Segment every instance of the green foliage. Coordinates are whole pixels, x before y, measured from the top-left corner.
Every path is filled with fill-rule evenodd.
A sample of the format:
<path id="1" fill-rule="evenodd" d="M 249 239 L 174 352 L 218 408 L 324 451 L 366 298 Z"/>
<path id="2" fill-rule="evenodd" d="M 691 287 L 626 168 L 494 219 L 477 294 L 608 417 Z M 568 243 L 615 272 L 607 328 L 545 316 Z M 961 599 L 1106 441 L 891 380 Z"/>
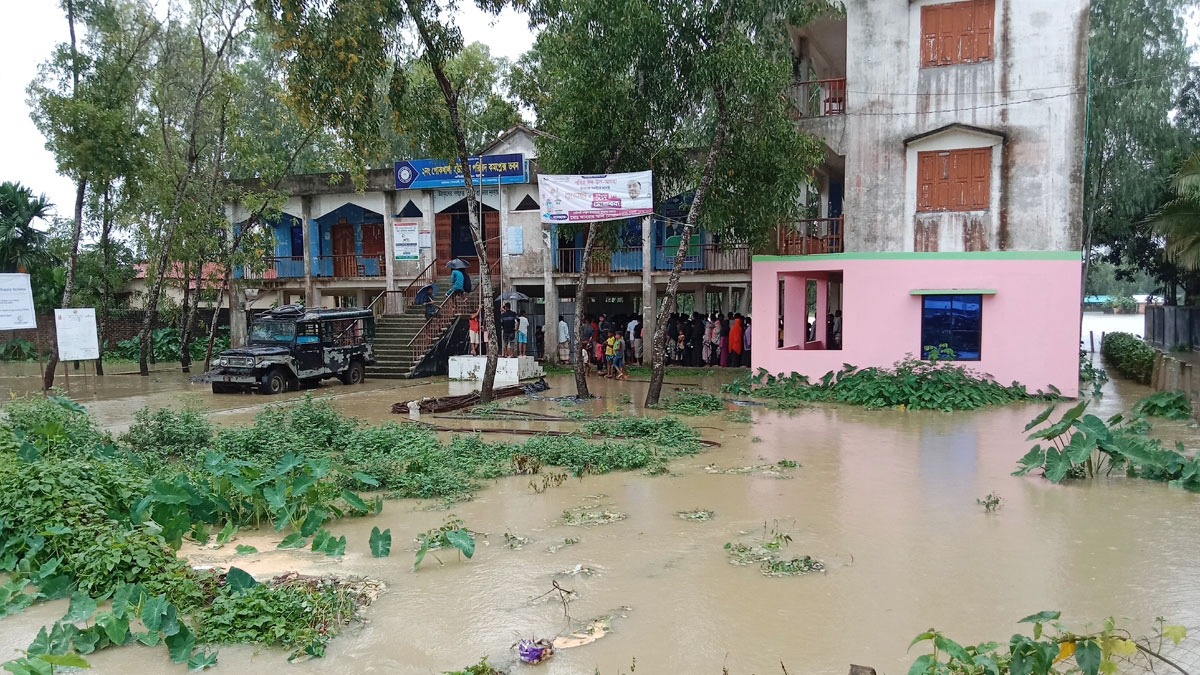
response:
<path id="1" fill-rule="evenodd" d="M 36 345 L 32 342 L 21 337 L 17 337 L 0 344 L 0 361 L 31 361 L 38 359 Z"/>
<path id="2" fill-rule="evenodd" d="M 1129 475 L 1154 480 L 1169 481 L 1170 486 L 1200 492 L 1200 462 L 1193 455 L 1190 459 L 1180 443 L 1174 450 L 1164 448 L 1161 441 L 1147 436 L 1151 426 L 1144 418 L 1136 414 L 1127 419 L 1121 414 L 1114 415 L 1106 421 L 1084 412 L 1086 400 L 1067 410 L 1058 421 L 1032 433 L 1027 439 L 1046 441 L 1033 446 L 1018 462 L 1019 468 L 1012 474 L 1018 476 L 1041 468 L 1046 478 L 1057 483 L 1069 478 L 1083 478 L 1124 468 Z M 1048 421 L 1055 408 L 1053 404 L 1026 425 L 1026 432 Z"/>
<path id="3" fill-rule="evenodd" d="M 135 411 L 135 421 L 120 439 L 145 461 L 160 462 L 180 460 L 194 462 L 202 459 L 211 443 L 213 432 L 212 426 L 208 421 L 207 412 L 192 403 L 181 409 L 164 408 L 154 409 L 147 407 Z"/>
<path id="4" fill-rule="evenodd" d="M 492 667 L 488 662 L 486 656 L 476 664 L 468 666 L 460 670 L 452 671 L 443 671 L 443 675 L 504 675 L 503 672 Z"/>
<path id="5" fill-rule="evenodd" d="M 727 407 L 724 401 L 719 397 L 707 392 L 683 390 L 673 396 L 665 398 L 659 405 L 673 413 L 691 416 L 703 416 L 719 411 L 724 411 Z"/>
<path id="6" fill-rule="evenodd" d="M 72 456 L 89 451 L 97 445 L 111 443 L 111 437 L 99 428 L 83 407 L 62 396 L 45 397 L 39 394 L 14 399 L 2 410 L 9 426 L 15 430 L 45 453 L 52 456 Z"/>
<path id="7" fill-rule="evenodd" d="M 1112 617 L 1105 619 L 1103 630 L 1075 633 L 1059 621 L 1060 613 L 1056 611 L 1043 611 L 1022 619 L 1019 623 L 1032 623 L 1032 637 L 1018 633 L 1013 635 L 1007 643 L 991 642 L 964 646 L 932 628 L 916 636 L 909 647 L 928 642 L 932 650 L 917 657 L 908 671 L 909 675 L 1058 675 L 1068 673 L 1082 673 L 1088 675 L 1118 672 L 1123 665 L 1132 665 L 1133 657 L 1141 651 L 1155 653 L 1150 648 L 1131 639 L 1127 630 L 1118 627 Z M 1161 639 L 1182 639 L 1187 633 L 1182 626 L 1168 625 L 1160 618 L 1155 629 Z"/>
<path id="8" fill-rule="evenodd" d="M 1153 369 L 1155 350 L 1139 338 L 1129 333 L 1114 332 L 1105 334 L 1102 343 L 1101 351 L 1106 363 L 1123 376 L 1143 384 L 1149 384 Z"/>
<path id="9" fill-rule="evenodd" d="M 1107 371 L 1102 368 L 1094 366 L 1091 359 L 1086 351 L 1082 349 L 1080 351 L 1080 382 L 1091 386 L 1092 390 L 1093 396 L 1101 396 L 1103 384 L 1108 381 Z"/>
<path id="10" fill-rule="evenodd" d="M 977 504 L 983 506 L 986 513 L 992 513 L 1001 505 L 1002 499 L 998 494 L 999 493 L 991 492 L 983 497 L 976 500 Z"/>
<path id="11" fill-rule="evenodd" d="M 1137 416 L 1154 417 L 1161 417 L 1174 420 L 1188 420 L 1191 416 L 1192 408 L 1185 394 L 1179 390 L 1174 391 L 1159 391 L 1142 398 L 1132 407 L 1132 413 Z"/>
<path id="12" fill-rule="evenodd" d="M 413 572 L 417 571 L 424 559 L 425 555 L 433 551 L 454 548 L 469 559 L 473 557 L 475 550 L 475 539 L 465 527 L 464 521 L 450 514 L 442 525 L 417 535 L 416 540 L 419 546 L 415 554 Z M 434 557 L 440 565 L 445 565 L 434 553 Z"/>
<path id="13" fill-rule="evenodd" d="M 379 558 L 389 556 L 392 542 L 390 528 L 386 529 L 381 532 L 378 527 L 373 527 L 369 540 L 369 544 L 373 557 Z"/>
<path id="14" fill-rule="evenodd" d="M 171 327 L 152 329 L 151 335 L 150 348 L 157 360 L 164 361 L 180 361 L 182 353 L 182 335 L 178 328 Z M 138 336 L 116 342 L 115 345 L 106 345 L 106 358 L 135 361 L 139 359 L 140 344 Z M 213 346 L 214 355 L 230 347 L 229 329 L 225 327 L 218 327 Z M 192 341 L 189 346 L 189 354 L 192 360 L 202 360 L 207 350 L 207 339 Z"/>
<path id="15" fill-rule="evenodd" d="M 28 272 L 51 261 L 51 257 L 47 248 L 47 234 L 33 226 L 33 220 L 47 218 L 52 206 L 44 194 L 34 198 L 32 190 L 17 183 L 6 181 L 0 184 L 0 272 L 7 273 L 22 271 Z"/>
<path id="16" fill-rule="evenodd" d="M 758 539 L 749 543 L 739 542 L 727 542 L 724 547 L 731 564 L 739 566 L 758 565 L 763 575 L 772 577 L 785 576 L 798 576 L 813 572 L 825 572 L 825 567 L 823 562 L 810 556 L 788 557 L 783 552 L 793 542 L 790 534 L 781 528 L 777 522 L 771 527 L 764 523 L 762 533 Z"/>
<path id="17" fill-rule="evenodd" d="M 794 373 L 786 377 L 773 375 L 760 368 L 757 374 L 749 374 L 721 387 L 728 393 L 773 399 L 777 402 L 800 403 L 811 401 L 834 401 L 877 408 L 898 406 L 914 409 L 929 409 L 946 411 L 975 409 L 988 405 L 1001 405 L 1017 401 L 1057 399 L 1059 393 L 1052 386 L 1050 393 L 1039 392 L 1031 394 L 1019 383 L 1003 386 L 986 376 L 944 360 L 919 360 L 910 357 L 895 363 L 891 369 L 873 367 L 862 369 L 846 364 L 841 371 L 828 373 L 817 383 L 810 383 L 807 377 Z"/>
<path id="18" fill-rule="evenodd" d="M 293 651 L 293 657 L 303 654 L 323 655 L 325 646 L 354 616 L 355 600 L 349 588 L 333 580 L 282 577 L 271 584 L 257 584 L 237 590 L 230 588 L 219 593 L 209 605 L 196 612 L 196 640 L 208 643 L 248 643 L 282 647 Z"/>

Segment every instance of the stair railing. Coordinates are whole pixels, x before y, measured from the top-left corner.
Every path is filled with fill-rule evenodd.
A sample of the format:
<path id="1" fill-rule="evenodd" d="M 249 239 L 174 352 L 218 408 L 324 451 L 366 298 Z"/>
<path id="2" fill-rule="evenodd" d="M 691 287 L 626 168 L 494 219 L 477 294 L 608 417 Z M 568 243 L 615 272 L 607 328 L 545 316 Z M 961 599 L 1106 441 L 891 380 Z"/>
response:
<path id="1" fill-rule="evenodd" d="M 427 276 L 436 262 L 432 260 L 423 270 L 416 275 L 403 290 L 384 290 L 377 295 L 367 307 L 373 311 L 376 320 L 388 314 L 402 314 L 411 300 L 425 283 L 418 285 L 418 281 L 428 283 L 432 281 L 432 275 Z"/>
<path id="2" fill-rule="evenodd" d="M 428 318 L 422 326 L 406 345 L 412 352 L 415 361 L 419 361 L 421 357 L 432 347 L 436 339 L 462 311 L 464 306 L 468 309 L 472 307 L 479 307 L 481 299 L 481 287 L 477 286 L 470 294 L 454 294 L 446 297 L 438 307 L 438 313 Z M 445 311 L 448 305 L 451 311 Z"/>

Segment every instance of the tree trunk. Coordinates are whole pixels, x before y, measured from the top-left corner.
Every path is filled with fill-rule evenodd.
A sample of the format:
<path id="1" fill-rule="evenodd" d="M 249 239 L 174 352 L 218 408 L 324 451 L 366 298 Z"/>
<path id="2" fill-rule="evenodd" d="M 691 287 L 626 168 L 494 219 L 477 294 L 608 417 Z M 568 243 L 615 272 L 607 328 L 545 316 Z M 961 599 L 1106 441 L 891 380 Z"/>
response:
<path id="1" fill-rule="evenodd" d="M 104 200 L 101 237 L 99 242 L 103 265 L 100 302 L 97 331 L 99 342 L 99 357 L 95 361 L 95 370 L 97 375 L 104 375 L 103 357 L 105 348 L 107 323 L 112 291 L 109 284 L 109 274 L 112 268 L 110 244 L 110 237 L 113 220 L 111 212 L 110 197 L 110 188 L 106 185 L 104 193 Z"/>
<path id="2" fill-rule="evenodd" d="M 194 278 L 195 288 L 192 292 L 190 306 L 186 302 L 181 335 L 181 370 L 185 373 L 190 372 L 191 359 L 190 354 L 190 345 L 193 339 L 193 331 L 202 293 L 203 272 L 204 262 L 198 262 Z M 198 258 L 202 261 L 205 256 L 201 254 Z M 190 281 L 185 278 L 185 285 Z"/>
<path id="3" fill-rule="evenodd" d="M 225 271 L 221 288 L 217 295 L 209 328 L 208 342 L 204 359 L 204 369 L 206 373 L 209 370 L 212 356 L 220 310 L 223 298 L 229 285 L 231 272 L 227 264 Z"/>
<path id="4" fill-rule="evenodd" d="M 724 93 L 721 87 L 716 87 L 714 91 L 717 105 L 717 122 L 712 142 L 686 222 L 681 234 L 680 242 L 668 280 L 662 305 L 657 317 L 654 335 L 652 374 L 645 404 L 649 406 L 658 404 L 665 372 L 667 318 L 675 311 L 679 283 L 692 232 L 697 221 L 705 198 L 713 180 L 716 162 L 725 142 L 727 123 L 727 112 Z"/>
<path id="5" fill-rule="evenodd" d="M 87 182 L 87 178 L 80 178 L 77 183 L 74 219 L 72 230 L 72 240 L 68 264 L 66 271 L 62 303 L 61 307 L 66 308 L 71 305 L 75 280 L 75 273 L 81 229 L 82 218 Z M 53 386 L 56 366 L 59 360 L 56 340 L 51 346 L 44 377 L 44 388 L 48 389 Z"/>
<path id="6" fill-rule="evenodd" d="M 478 211 L 468 159 L 469 155 L 458 110 L 458 94 L 445 73 L 442 55 L 418 4 L 410 1 L 407 7 L 426 49 L 425 55 L 445 100 L 455 138 L 467 196 L 469 226 L 474 240 L 480 268 L 480 289 L 482 300 L 486 308 L 484 315 L 485 325 L 488 335 L 488 352 L 480 393 L 480 403 L 487 403 L 491 401 L 499 353 L 499 347 L 496 327 L 498 323 L 489 262 L 482 227 L 478 219 Z"/>

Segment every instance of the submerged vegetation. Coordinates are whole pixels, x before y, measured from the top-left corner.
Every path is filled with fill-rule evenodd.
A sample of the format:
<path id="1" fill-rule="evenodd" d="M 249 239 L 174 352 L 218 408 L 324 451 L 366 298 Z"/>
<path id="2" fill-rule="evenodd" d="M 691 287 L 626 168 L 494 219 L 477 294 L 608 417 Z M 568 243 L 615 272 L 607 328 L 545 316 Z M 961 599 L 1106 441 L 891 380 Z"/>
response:
<path id="1" fill-rule="evenodd" d="M 1192 491 L 1200 491 L 1200 461 L 1179 442 L 1174 449 L 1165 448 L 1163 442 L 1148 435 L 1151 427 L 1145 416 L 1147 409 L 1157 410 L 1168 399 L 1155 395 L 1138 401 L 1129 417 L 1120 413 L 1103 420 L 1093 414 L 1084 414 L 1088 402 L 1084 401 L 1066 410 L 1059 419 L 1032 433 L 1027 439 L 1043 441 L 1034 445 L 1018 462 L 1020 468 L 1012 474 L 1018 476 L 1040 468 L 1050 482 L 1058 483 L 1071 478 L 1086 478 L 1123 469 L 1129 476 L 1169 482 L 1172 487 L 1179 487 Z M 1026 424 L 1025 430 L 1030 431 L 1049 421 L 1056 408 L 1052 405 Z"/>
<path id="2" fill-rule="evenodd" d="M 918 656 L 908 671 L 909 675 L 1049 675 L 1063 673 L 1080 673 L 1087 675 L 1118 672 L 1123 665 L 1132 665 L 1135 658 L 1145 659 L 1145 663 L 1136 664 L 1138 670 L 1154 671 L 1152 658 L 1174 666 L 1160 655 L 1167 640 L 1176 645 L 1186 636 L 1185 626 L 1167 624 L 1159 617 L 1153 638 L 1132 639 L 1128 631 L 1117 626 L 1112 617 L 1105 619 L 1102 631 L 1075 632 L 1059 621 L 1060 611 L 1043 611 L 1021 619 L 1018 623 L 1032 623 L 1032 637 L 1017 633 L 1007 643 L 989 642 L 964 646 L 932 628 L 916 636 L 909 647 L 928 642 L 933 651 Z"/>
<path id="3" fill-rule="evenodd" d="M 268 525 L 285 535 L 279 548 L 304 548 L 333 557 L 344 555 L 348 545 L 367 548 L 378 558 L 390 554 L 391 532 L 374 528 L 369 542 L 348 542 L 325 527 L 335 519 L 380 513 L 383 498 L 363 499 L 359 490 L 375 490 L 402 497 L 465 498 L 485 480 L 555 465 L 578 475 L 664 466 L 671 457 L 700 452 L 698 434 L 677 420 L 606 415 L 587 423 L 574 435 L 532 437 L 524 442 L 486 443 L 476 433 L 441 442 L 432 428 L 412 422 L 367 426 L 310 396 L 294 404 L 269 405 L 249 425 L 214 428 L 198 407 L 139 411 L 131 428 L 117 439 L 102 430 L 83 407 L 60 395 L 13 400 L 5 409 L 0 434 L 0 570 L 8 575 L 0 590 L 0 616 L 19 612 L 36 602 L 71 596 L 71 610 L 8 668 L 16 672 L 46 673 L 49 665 L 87 665 L 79 655 L 113 645 L 166 643 L 172 661 L 201 668 L 216 664 L 216 652 L 195 651 L 195 643 L 253 642 L 317 657 L 363 601 L 348 583 L 335 579 L 293 579 L 260 584 L 236 567 L 226 572 L 194 568 L 174 552 L 187 541 L 225 546 L 240 528 Z M 452 516 L 445 525 L 418 536 L 415 569 L 427 553 L 452 547 L 468 558 L 474 554 L 474 537 Z M 148 633 L 131 633 L 129 618 L 140 618 Z M 97 613 L 97 605 L 113 598 L 113 609 Z M 254 547 L 236 543 L 237 554 L 256 552 Z M 87 619 L 91 628 L 75 627 Z"/>
<path id="4" fill-rule="evenodd" d="M 988 405 L 1001 405 L 1018 401 L 1058 399 L 1059 392 L 1052 387 L 1050 392 L 1029 393 L 1025 387 L 1017 383 L 1005 386 L 986 376 L 946 360 L 952 355 L 935 350 L 937 358 L 919 359 L 909 357 L 896 363 L 890 368 L 858 368 L 848 364 L 840 371 L 827 373 L 816 383 L 810 382 L 808 377 L 794 372 L 788 376 L 776 376 L 760 368 L 757 374 L 747 375 L 723 386 L 722 390 L 733 394 L 768 399 L 790 406 L 812 401 L 839 402 L 875 408 L 899 407 L 948 411 L 976 409 Z"/>
<path id="5" fill-rule="evenodd" d="M 758 565 L 764 576 L 798 576 L 813 572 L 825 572 L 825 566 L 823 562 L 809 555 L 789 557 L 783 552 L 792 542 L 792 537 L 776 523 L 769 527 L 765 522 L 760 536 L 750 543 L 738 542 L 727 542 L 724 546 L 731 564 L 739 566 Z"/>

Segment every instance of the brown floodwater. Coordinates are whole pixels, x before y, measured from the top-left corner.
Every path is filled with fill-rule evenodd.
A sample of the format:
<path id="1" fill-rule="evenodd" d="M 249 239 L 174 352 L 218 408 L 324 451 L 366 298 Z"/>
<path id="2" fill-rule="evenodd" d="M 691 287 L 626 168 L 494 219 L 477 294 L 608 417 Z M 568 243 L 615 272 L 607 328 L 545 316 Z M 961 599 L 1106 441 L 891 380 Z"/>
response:
<path id="1" fill-rule="evenodd" d="M 1157 615 L 1191 627 L 1200 626 L 1200 582 L 1194 567 L 1200 548 L 1200 496 L 1150 481 L 1112 477 L 1055 486 L 1038 476 L 1011 477 L 1015 461 L 1028 450 L 1023 425 L 1044 406 L 1030 404 L 951 414 L 820 405 L 789 414 L 754 406 L 752 424 L 731 422 L 719 415 L 687 419 L 722 446 L 672 463 L 665 477 L 626 472 L 572 479 L 537 494 L 526 476 L 494 480 L 470 500 L 439 511 L 437 501 L 393 500 L 379 516 L 339 521 L 329 529 L 349 542 L 344 557 L 271 549 L 282 538 L 272 532 L 245 532 L 221 550 L 190 550 L 195 564 L 237 565 L 262 576 L 286 571 L 369 576 L 385 581 L 389 589 L 329 647 L 327 657 L 289 665 L 282 650 L 221 646 L 218 672 L 375 673 L 426 674 L 458 669 L 487 656 L 493 664 L 523 673 L 509 647 L 522 637 L 555 638 L 611 616 L 611 630 L 593 642 L 561 651 L 536 671 L 552 675 L 629 673 L 634 658 L 638 674 L 778 674 L 782 661 L 791 673 L 846 673 L 851 662 L 873 666 L 881 673 L 905 673 L 914 655 L 905 653 L 912 636 L 934 625 L 963 642 L 1007 639 L 1022 616 L 1054 608 L 1075 628 L 1113 614 L 1143 633 Z M 192 394 L 222 424 L 247 422 L 270 398 L 213 395 L 169 372 L 154 380 L 104 386 L 86 402 L 105 423 L 119 430 L 141 405 L 180 402 Z M 723 544 L 760 538 L 764 526 L 790 533 L 789 556 L 811 555 L 824 561 L 827 572 L 776 579 L 729 563 Z M 392 402 L 460 390 L 451 382 L 372 382 L 353 390 L 335 383 L 321 388 L 345 411 L 371 422 L 401 418 L 388 412 Z M 442 522 L 451 512 L 481 534 L 473 560 L 443 553 L 413 574 L 413 536 Z M 155 673 L 169 670 L 165 649 L 129 646 L 88 656 L 97 673 Z M 66 605 L 55 601 L 0 622 L 0 653 L 29 643 L 40 626 L 62 615 Z M 587 410 L 643 413 L 620 395 L 641 401 L 646 383 L 597 380 Z M 1093 406 L 1102 416 L 1129 407 L 1146 389 L 1118 381 Z M 621 512 L 625 520 L 585 528 L 564 523 L 563 511 L 588 507 Z M 575 424 L 432 419 L 448 426 L 570 428 Z M 367 541 L 373 526 L 393 532 L 391 557 L 372 559 Z M 1196 447 L 1197 431 L 1181 423 L 1161 421 L 1155 433 Z M 801 465 L 781 472 L 713 473 L 717 470 L 771 464 L 783 458 Z M 566 620 L 557 594 L 545 595 L 555 581 L 577 593 Z M 994 490 L 1004 498 L 998 512 L 987 514 L 974 500 Z M 669 381 L 715 388 L 726 374 L 703 378 L 668 377 Z M 537 400 L 518 409 L 561 414 L 560 404 Z M 549 395 L 571 394 L 572 379 L 555 375 Z M 676 511 L 713 510 L 710 521 L 683 521 Z M 236 557 L 235 543 L 252 543 L 263 552 Z M 505 533 L 530 539 L 519 550 L 506 546 Z M 595 574 L 570 574 L 579 565 Z"/>

